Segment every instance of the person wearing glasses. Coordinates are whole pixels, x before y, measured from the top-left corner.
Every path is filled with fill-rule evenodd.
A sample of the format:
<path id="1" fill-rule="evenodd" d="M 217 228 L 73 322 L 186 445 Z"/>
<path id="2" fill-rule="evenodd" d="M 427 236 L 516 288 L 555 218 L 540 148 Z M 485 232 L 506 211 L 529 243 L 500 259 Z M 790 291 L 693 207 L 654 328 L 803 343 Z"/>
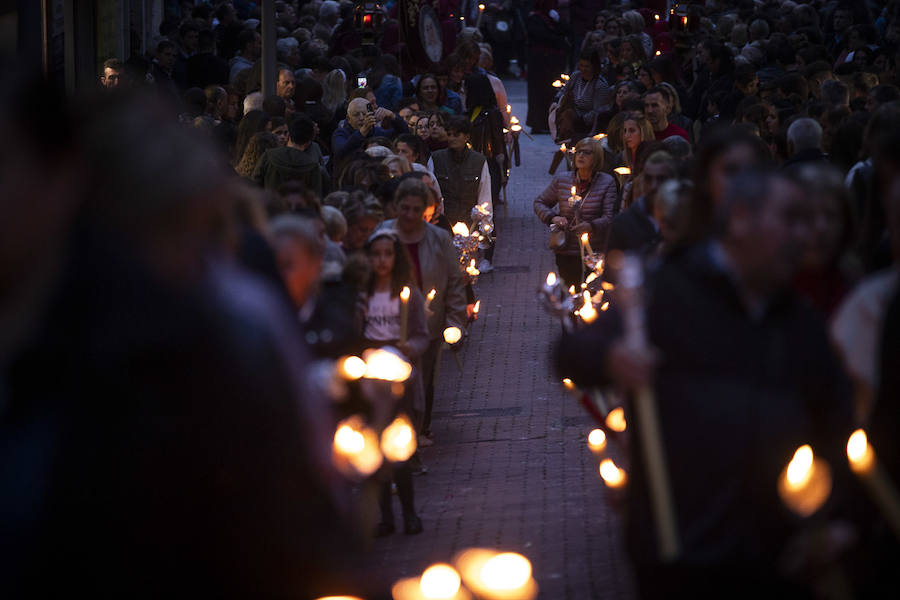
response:
<path id="1" fill-rule="evenodd" d="M 579 248 L 580 236 L 587 232 L 592 249 L 605 248 L 609 225 L 612 221 L 617 192 L 616 184 L 612 176 L 603 172 L 603 149 L 600 141 L 587 137 L 576 143 L 575 170 L 557 175 L 534 202 L 534 212 L 545 225 L 553 226 L 565 232 L 565 243 L 554 248 L 559 275 L 567 285 L 579 285 L 582 280 L 581 254 Z M 573 186 L 576 195 L 581 201 L 573 201 L 572 194 Z"/>

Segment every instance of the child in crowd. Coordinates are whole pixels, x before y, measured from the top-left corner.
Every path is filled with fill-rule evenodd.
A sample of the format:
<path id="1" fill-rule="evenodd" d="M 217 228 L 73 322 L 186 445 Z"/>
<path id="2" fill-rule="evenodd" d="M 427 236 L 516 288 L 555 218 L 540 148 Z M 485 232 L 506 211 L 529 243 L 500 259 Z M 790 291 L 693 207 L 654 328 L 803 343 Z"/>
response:
<path id="1" fill-rule="evenodd" d="M 407 251 L 393 230 L 378 230 L 369 239 L 365 248 L 371 267 L 372 275 L 368 288 L 360 302 L 362 333 L 367 347 L 395 346 L 414 366 L 429 344 L 424 299 L 420 290 L 414 285 Z M 403 513 L 404 533 L 410 535 L 421 533 L 423 524 L 415 511 L 412 472 L 408 462 L 394 465 L 393 473 Z M 391 494 L 391 478 L 386 476 L 380 486 L 379 497 L 381 520 L 376 529 L 376 537 L 387 536 L 395 531 Z M 417 407 L 421 414 L 424 391 L 418 369 L 414 369 L 414 374 L 406 384 L 406 390 L 397 411 L 411 416 Z M 409 287 L 407 330 L 404 340 L 401 330 L 401 289 Z"/>

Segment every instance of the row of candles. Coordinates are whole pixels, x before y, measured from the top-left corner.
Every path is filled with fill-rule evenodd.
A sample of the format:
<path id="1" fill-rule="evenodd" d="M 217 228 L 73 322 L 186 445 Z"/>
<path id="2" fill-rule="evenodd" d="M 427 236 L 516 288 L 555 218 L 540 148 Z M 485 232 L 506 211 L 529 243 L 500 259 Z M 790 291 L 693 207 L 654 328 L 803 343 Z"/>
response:
<path id="1" fill-rule="evenodd" d="M 532 600 L 537 596 L 538 586 L 532 575 L 532 565 L 525 556 L 514 552 L 502 552 L 481 548 L 469 548 L 456 555 L 452 564 L 439 563 L 429 566 L 420 576 L 401 579 L 392 586 L 392 599 L 397 600 L 516 600 Z M 354 596 L 327 596 L 316 600 L 363 600 Z"/>

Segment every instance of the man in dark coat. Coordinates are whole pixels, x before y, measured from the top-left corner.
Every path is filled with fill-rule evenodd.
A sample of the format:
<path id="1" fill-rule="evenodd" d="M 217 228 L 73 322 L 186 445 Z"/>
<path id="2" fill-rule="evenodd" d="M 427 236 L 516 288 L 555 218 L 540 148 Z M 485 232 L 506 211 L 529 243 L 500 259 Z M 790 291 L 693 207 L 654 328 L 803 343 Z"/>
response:
<path id="1" fill-rule="evenodd" d="M 362 98 L 355 98 L 349 102 L 347 110 L 347 117 L 335 131 L 332 137 L 332 147 L 334 166 L 333 174 L 337 177 L 350 157 L 355 151 L 362 150 L 367 139 L 376 136 L 382 136 L 391 139 L 402 134 L 409 133 L 408 127 L 403 119 L 399 118 L 392 112 L 383 108 L 374 109 L 373 105 Z M 391 127 L 376 127 L 378 121 Z"/>
<path id="2" fill-rule="evenodd" d="M 847 469 L 843 449 L 852 419 L 847 395 L 821 319 L 792 295 L 789 284 L 809 236 L 803 189 L 780 174 L 762 172 L 738 176 L 722 207 L 718 238 L 669 257 L 645 285 L 647 338 L 656 353 L 624 343 L 621 303 L 616 303 L 591 326 L 563 339 L 556 356 L 559 373 L 584 387 L 614 383 L 627 390 L 650 384 L 654 390 L 681 548 L 677 560 L 664 564 L 660 558 L 641 446 L 634 439 L 628 473 L 628 544 L 642 598 L 664 598 L 683 588 L 694 598 L 747 597 L 796 597 L 775 563 L 797 524 L 781 504 L 777 492 L 778 477 L 798 447 L 806 443 L 830 463 L 837 489 Z M 639 418 L 625 404 L 629 431 L 641 432 Z"/>

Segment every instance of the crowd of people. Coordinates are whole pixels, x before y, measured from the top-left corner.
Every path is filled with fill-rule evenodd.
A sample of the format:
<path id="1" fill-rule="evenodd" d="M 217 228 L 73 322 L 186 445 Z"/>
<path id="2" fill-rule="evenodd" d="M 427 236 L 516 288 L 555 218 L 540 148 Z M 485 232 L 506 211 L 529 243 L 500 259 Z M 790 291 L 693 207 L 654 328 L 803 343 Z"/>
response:
<path id="1" fill-rule="evenodd" d="M 534 213 L 547 227 L 560 279 L 579 294 L 585 288 L 605 306 L 596 321 L 564 334 L 556 355 L 558 372 L 581 388 L 626 391 L 653 389 L 680 544 L 676 557 L 661 557 L 651 455 L 639 438 L 652 429 L 626 393 L 624 407 L 630 433 L 623 456 L 628 474 L 626 536 L 642 598 L 668 598 L 676 588 L 696 597 L 804 597 L 823 594 L 824 570 L 839 572 L 842 586 L 863 598 L 897 595 L 897 580 L 890 567 L 900 547 L 850 471 L 845 453 L 850 432 L 864 427 L 894 481 L 900 481 L 896 443 L 898 343 L 900 232 L 900 92 L 897 75 L 899 4 L 832 2 L 724 2 L 673 5 L 669 12 L 629 5 L 597 7 L 583 36 L 562 16 L 565 2 L 538 2 L 529 22 L 543 44 L 560 48 L 572 43 L 578 59 L 567 67 L 565 51 L 548 55 L 555 65 L 529 71 L 529 124 L 534 132 L 549 131 L 560 146 L 551 174 L 565 158 L 567 165 L 534 200 Z M 829 502 L 811 519 L 793 515 L 779 497 L 777 480 L 797 448 L 807 443 L 832 466 L 833 487 Z M 635 281 L 625 268 L 628 255 L 642 258 L 648 272 L 642 290 L 645 328 L 634 325 L 634 295 L 618 289 Z M 600 250 L 606 270 L 600 273 L 590 249 Z"/>
<path id="2" fill-rule="evenodd" d="M 582 236 L 607 259 L 602 280 L 613 304 L 595 323 L 563 336 L 557 352 L 558 371 L 580 386 L 629 389 L 650 385 L 656 393 L 681 542 L 678 561 L 660 562 L 639 445 L 631 443 L 626 530 L 640 594 L 651 599 L 689 588 L 695 597 L 742 596 L 805 597 L 812 581 L 840 565 L 858 595 L 878 597 L 893 581 L 898 545 L 847 470 L 842 447 L 854 427 L 865 426 L 887 472 L 900 482 L 897 441 L 900 224 L 900 90 L 896 79 L 900 4 L 831 2 L 712 2 L 659 7 L 591 1 L 435 1 L 444 32 L 442 61 L 418 67 L 398 39 L 399 2 L 385 2 L 384 28 L 369 40 L 354 25 L 355 3 L 346 0 L 276 1 L 275 95 L 264 95 L 260 6 L 242 0 L 186 3 L 164 20 L 148 55 L 103 61 L 96 90 L 67 100 L 48 83 L 11 66 L 0 70 L 0 129 L 12 143 L 0 167 L 0 306 L 0 424 L 5 442 L 0 459 L 7 494 L 0 501 L 0 581 L 11 597 L 52 595 L 63 589 L 145 596 L 312 596 L 341 592 L 381 598 L 389 587 L 356 558 L 363 539 L 397 532 L 392 491 L 399 497 L 404 534 L 421 534 L 413 477 L 428 470 L 418 453 L 352 485 L 335 470 L 331 452 L 335 426 L 346 416 L 371 413 L 352 384 L 348 401 L 333 402 L 313 364 L 387 347 L 414 367 L 391 412 L 412 419 L 419 448 L 434 444 L 435 373 L 448 326 L 464 330 L 478 315 L 471 273 L 493 270 L 494 212 L 503 201 L 517 133 L 500 73 L 528 81 L 528 128 L 550 149 L 564 142 L 564 170 L 533 195 L 535 214 L 548 228 L 560 278 L 578 288 L 588 275 Z M 833 467 L 834 492 L 815 519 L 796 519 L 779 502 L 775 480 L 795 449 L 806 442 Z M 644 258 L 647 348 L 626 340 L 617 255 Z M 462 264 L 451 226 L 488 220 L 476 266 Z M 627 423 L 641 425 L 626 401 Z"/>

